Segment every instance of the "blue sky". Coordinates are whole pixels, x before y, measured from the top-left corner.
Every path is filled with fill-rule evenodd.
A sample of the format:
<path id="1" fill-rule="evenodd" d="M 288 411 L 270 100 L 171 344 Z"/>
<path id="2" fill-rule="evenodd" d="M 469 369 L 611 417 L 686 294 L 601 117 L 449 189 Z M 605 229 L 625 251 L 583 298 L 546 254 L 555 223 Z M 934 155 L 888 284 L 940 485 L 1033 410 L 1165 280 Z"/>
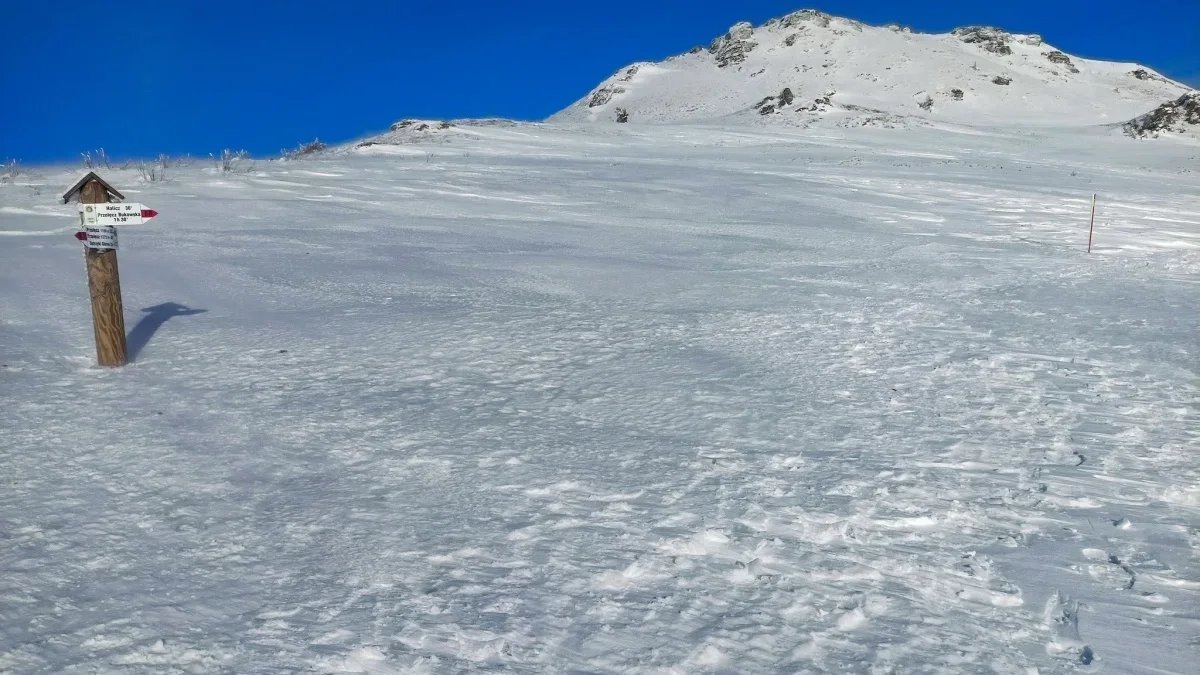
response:
<path id="1" fill-rule="evenodd" d="M 1140 62 L 1200 87 L 1200 1 L 1006 0 L 999 2 L 860 0 L 690 0 L 573 2 L 534 0 L 516 3 L 451 0 L 421 2 L 268 0 L 110 0 L 104 2 L 0 0 L 6 54 L 0 66 L 0 160 L 12 157 L 28 163 L 75 159 L 81 151 L 103 147 L 116 156 L 152 156 L 158 153 L 206 155 L 228 146 L 266 155 L 317 136 L 330 142 L 349 139 L 384 127 L 400 117 L 500 116 L 538 120 L 569 104 L 621 66 L 636 60 L 658 59 L 706 43 L 738 20 L 758 22 L 807 6 L 873 23 L 897 22 L 935 33 L 965 24 L 989 24 L 1020 32 L 1037 32 L 1062 50 L 1087 57 Z"/>

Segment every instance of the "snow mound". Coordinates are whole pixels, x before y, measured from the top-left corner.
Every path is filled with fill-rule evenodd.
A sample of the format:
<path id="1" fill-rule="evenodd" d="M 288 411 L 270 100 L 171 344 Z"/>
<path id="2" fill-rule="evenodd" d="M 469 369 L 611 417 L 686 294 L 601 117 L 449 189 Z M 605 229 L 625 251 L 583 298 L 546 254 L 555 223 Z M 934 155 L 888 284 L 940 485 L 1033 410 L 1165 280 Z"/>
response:
<path id="1" fill-rule="evenodd" d="M 374 148 L 392 146 L 402 146 L 452 143 L 456 140 L 474 138 L 480 128 L 495 128 L 516 127 L 526 123 L 500 118 L 474 118 L 447 120 L 438 120 L 406 118 L 392 124 L 388 131 L 367 137 L 341 147 L 341 150 L 365 151 L 369 153 Z"/>
<path id="2" fill-rule="evenodd" d="M 886 118 L 892 126 L 925 126 L 929 124 L 1075 126 L 1120 123 L 1169 98 L 1184 94 L 1189 88 L 1136 64 L 1096 61 L 1072 56 L 1045 43 L 1040 35 L 1011 33 L 991 26 L 968 26 L 943 34 L 925 34 L 894 24 L 878 27 L 812 10 L 800 10 L 757 26 L 741 21 L 703 47 L 657 62 L 640 62 L 620 69 L 578 101 L 549 119 L 558 122 L 674 123 L 735 118 L 753 124 L 862 126 L 866 121 Z M 795 102 L 778 105 L 783 91 L 790 91 Z M 801 103 L 825 98 L 830 101 L 816 106 Z"/>
<path id="3" fill-rule="evenodd" d="M 1164 103 L 1152 111 L 1131 120 L 1124 125 L 1125 132 L 1132 137 L 1156 137 L 1164 133 L 1183 133 L 1200 134 L 1200 91 L 1192 91 L 1175 100 Z"/>

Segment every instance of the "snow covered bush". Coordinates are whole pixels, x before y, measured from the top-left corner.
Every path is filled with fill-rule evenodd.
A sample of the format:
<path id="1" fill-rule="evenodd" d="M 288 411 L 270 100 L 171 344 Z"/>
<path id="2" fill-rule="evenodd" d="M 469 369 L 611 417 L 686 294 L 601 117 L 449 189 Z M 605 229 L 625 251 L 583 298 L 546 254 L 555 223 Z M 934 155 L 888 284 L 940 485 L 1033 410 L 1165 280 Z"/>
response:
<path id="1" fill-rule="evenodd" d="M 232 151 L 228 149 L 224 149 L 219 156 L 209 155 L 213 158 L 216 167 L 222 173 L 247 173 L 254 169 L 254 164 L 250 159 L 250 155 L 246 150 Z"/>
<path id="2" fill-rule="evenodd" d="M 6 182 L 11 180 L 21 173 L 20 165 L 16 159 L 11 159 L 6 163 L 0 166 L 0 181 Z"/>
<path id="3" fill-rule="evenodd" d="M 299 144 L 296 148 L 281 150 L 281 158 L 291 160 L 297 159 L 317 153 L 327 148 L 326 144 L 315 138 L 312 141 Z"/>

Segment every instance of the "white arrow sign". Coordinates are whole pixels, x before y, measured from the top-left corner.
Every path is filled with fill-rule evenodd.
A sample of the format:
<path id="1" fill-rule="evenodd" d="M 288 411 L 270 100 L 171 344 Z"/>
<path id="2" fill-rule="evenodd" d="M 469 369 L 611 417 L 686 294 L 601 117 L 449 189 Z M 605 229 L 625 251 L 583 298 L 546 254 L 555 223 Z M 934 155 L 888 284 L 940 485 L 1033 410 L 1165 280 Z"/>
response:
<path id="1" fill-rule="evenodd" d="M 86 247 L 93 249 L 105 249 L 116 250 L 118 247 L 117 232 L 115 227 L 109 226 L 88 226 L 84 228 Z"/>
<path id="2" fill-rule="evenodd" d="M 128 225 L 141 224 L 159 214 L 156 211 L 138 203 L 117 203 L 115 204 L 79 204 L 79 209 L 83 216 L 83 224 L 87 226 L 108 225 Z"/>

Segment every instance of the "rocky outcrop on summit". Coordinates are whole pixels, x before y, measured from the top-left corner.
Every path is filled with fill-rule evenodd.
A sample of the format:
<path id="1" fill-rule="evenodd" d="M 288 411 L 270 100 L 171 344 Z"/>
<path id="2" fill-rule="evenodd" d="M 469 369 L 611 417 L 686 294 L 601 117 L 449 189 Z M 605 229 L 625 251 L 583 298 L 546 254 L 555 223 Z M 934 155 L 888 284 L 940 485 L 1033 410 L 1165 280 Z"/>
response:
<path id="1" fill-rule="evenodd" d="M 971 26 L 954 29 L 951 34 L 959 38 L 965 43 L 978 45 L 985 50 L 994 54 L 1007 56 L 1012 54 L 1012 50 L 1009 45 L 1012 36 L 1007 32 L 993 27 L 983 26 Z"/>
<path id="2" fill-rule="evenodd" d="M 1123 128 L 1128 135 L 1139 138 L 1146 137 L 1157 137 L 1161 134 L 1174 133 L 1184 133 L 1190 131 L 1200 133 L 1200 91 L 1192 91 L 1173 101 L 1166 102 L 1154 110 L 1127 122 Z"/>
<path id="3" fill-rule="evenodd" d="M 954 29 L 950 34 L 969 44 L 974 44 L 991 53 L 1003 56 L 1009 56 L 1013 54 L 1013 50 L 1010 44 L 1015 41 L 1028 46 L 1039 46 L 1043 44 L 1041 36 L 1034 34 L 1016 35 L 995 27 L 987 26 L 969 26 Z"/>
<path id="4" fill-rule="evenodd" d="M 843 34 L 849 32 L 861 32 L 864 26 L 861 22 L 841 17 L 834 16 L 815 9 L 802 9 L 778 18 L 770 19 L 763 25 L 763 29 L 772 30 L 803 29 L 806 24 L 821 28 L 829 29 L 836 34 Z"/>
<path id="5" fill-rule="evenodd" d="M 758 45 L 750 39 L 754 33 L 753 26 L 747 22 L 741 22 L 736 24 L 724 35 L 713 40 L 708 51 L 715 56 L 719 68 L 724 68 L 731 65 L 735 65 L 745 62 L 747 55 Z"/>
<path id="6" fill-rule="evenodd" d="M 813 23 L 821 27 L 828 27 L 834 17 L 818 10 L 812 9 L 803 9 L 791 13 L 783 17 L 769 20 L 764 26 L 771 27 L 777 25 L 783 28 L 790 28 L 795 27 L 807 22 Z"/>

